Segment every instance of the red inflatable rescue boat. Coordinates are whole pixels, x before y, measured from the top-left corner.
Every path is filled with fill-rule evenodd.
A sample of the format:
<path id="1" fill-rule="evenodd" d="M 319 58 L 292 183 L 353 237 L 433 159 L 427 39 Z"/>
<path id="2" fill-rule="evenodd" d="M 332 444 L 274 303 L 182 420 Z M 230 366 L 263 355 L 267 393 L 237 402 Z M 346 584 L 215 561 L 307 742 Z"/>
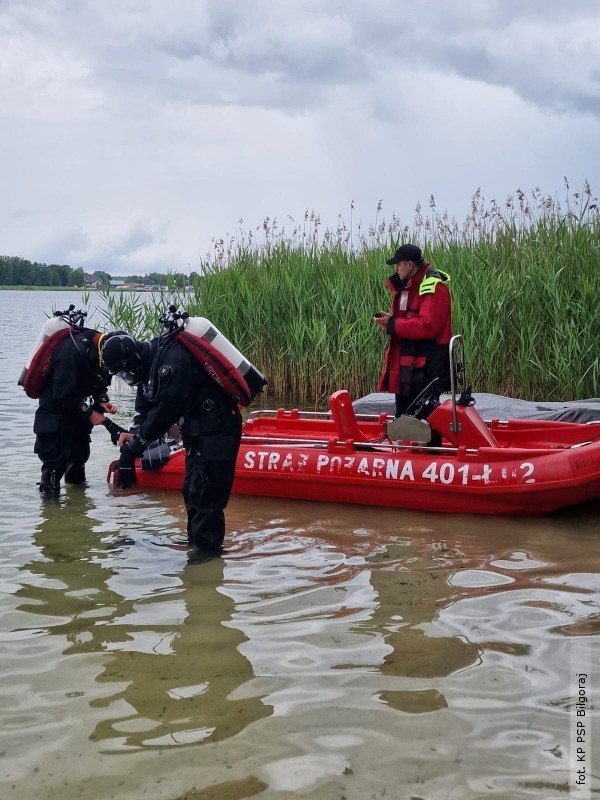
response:
<path id="1" fill-rule="evenodd" d="M 244 424 L 233 491 L 239 494 L 360 504 L 431 511 L 483 514 L 539 515 L 564 507 L 600 498 L 600 421 L 587 424 L 541 420 L 484 421 L 475 409 L 468 386 L 457 396 L 457 371 L 453 348 L 461 337 L 455 337 L 451 348 L 452 386 L 451 398 L 438 405 L 425 421 L 403 416 L 395 420 L 387 415 L 356 415 L 347 390 L 336 391 L 330 398 L 329 412 L 302 412 L 298 410 L 254 411 Z M 185 465 L 185 451 L 176 448 L 160 469 L 141 469 L 138 463 L 138 488 L 181 489 Z M 428 446 L 432 428 L 442 434 L 442 447 Z"/>

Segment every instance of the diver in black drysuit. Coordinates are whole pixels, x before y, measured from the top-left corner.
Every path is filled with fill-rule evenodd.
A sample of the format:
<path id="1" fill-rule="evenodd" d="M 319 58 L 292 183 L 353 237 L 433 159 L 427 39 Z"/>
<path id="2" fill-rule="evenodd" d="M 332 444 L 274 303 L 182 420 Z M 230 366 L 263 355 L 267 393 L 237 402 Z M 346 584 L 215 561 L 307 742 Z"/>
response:
<path id="1" fill-rule="evenodd" d="M 117 487 L 128 488 L 135 483 L 135 459 L 142 454 L 148 443 L 165 435 L 174 424 L 180 423 L 183 444 L 186 449 L 186 465 L 183 493 L 187 514 L 187 532 L 190 545 L 195 548 L 199 557 L 217 555 L 221 552 L 225 533 L 224 509 L 227 505 L 233 484 L 236 460 L 241 441 L 242 419 L 237 402 L 214 382 L 192 354 L 173 337 L 161 337 L 150 344 L 135 341 L 129 337 L 115 337 L 103 351 L 103 360 L 111 373 L 122 375 L 129 382 L 138 384 L 133 436 L 122 446 L 115 483 Z M 142 376 L 148 380 L 141 384 Z"/>
<path id="2" fill-rule="evenodd" d="M 39 398 L 39 404 L 35 414 L 33 430 L 36 435 L 34 451 L 42 462 L 40 493 L 44 496 L 50 497 L 58 495 L 62 476 L 66 483 L 79 484 L 85 482 L 85 465 L 90 455 L 90 436 L 93 426 L 104 421 L 104 412 L 109 410 L 107 388 L 110 382 L 110 374 L 100 368 L 95 340 L 98 335 L 96 331 L 84 329 L 75 331 L 58 343 L 52 352 L 50 373 Z"/>

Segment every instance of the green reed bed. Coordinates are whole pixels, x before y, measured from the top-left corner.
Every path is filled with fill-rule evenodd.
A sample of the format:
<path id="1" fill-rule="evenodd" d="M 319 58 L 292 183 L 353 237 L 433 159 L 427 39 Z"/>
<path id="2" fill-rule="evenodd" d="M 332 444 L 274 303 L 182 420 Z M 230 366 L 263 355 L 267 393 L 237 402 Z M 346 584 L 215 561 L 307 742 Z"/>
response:
<path id="1" fill-rule="evenodd" d="M 168 304 L 168 299 L 172 292 L 154 292 L 141 294 L 110 288 L 106 283 L 101 293 L 103 297 L 105 307 L 100 313 L 105 317 L 108 329 L 121 329 L 127 332 L 135 338 L 149 338 L 156 334 L 159 328 L 158 319 L 165 311 Z M 88 298 L 91 293 L 87 292 Z"/>
<path id="2" fill-rule="evenodd" d="M 419 242 L 428 260 L 451 275 L 454 330 L 464 335 L 468 377 L 474 389 L 528 399 L 565 400 L 597 396 L 600 373 L 600 324 L 597 310 L 600 296 L 600 220 L 598 206 L 587 183 L 583 192 L 568 196 L 563 205 L 535 190 L 529 198 L 517 191 L 502 208 L 493 201 L 487 204 L 478 192 L 473 198 L 470 214 L 462 225 L 436 212 L 433 197 L 426 216 L 418 205 L 411 229 L 394 217 L 390 223 L 380 220 L 367 230 L 347 228 L 340 220 L 337 230 L 320 233 L 318 216 L 307 216 L 305 224 L 278 231 L 275 221 L 264 225 L 258 236 L 243 234 L 228 242 L 218 241 L 202 266 L 202 276 L 190 296 L 169 292 L 150 300 L 108 293 L 110 324 L 147 337 L 157 330 L 157 318 L 170 300 L 194 314 L 208 317 L 269 378 L 269 392 L 282 401 L 321 407 L 335 388 L 347 388 L 354 398 L 376 390 L 387 337 L 371 322 L 374 311 L 389 308 L 390 295 L 383 285 L 392 269 L 384 263 L 400 241 Z"/>

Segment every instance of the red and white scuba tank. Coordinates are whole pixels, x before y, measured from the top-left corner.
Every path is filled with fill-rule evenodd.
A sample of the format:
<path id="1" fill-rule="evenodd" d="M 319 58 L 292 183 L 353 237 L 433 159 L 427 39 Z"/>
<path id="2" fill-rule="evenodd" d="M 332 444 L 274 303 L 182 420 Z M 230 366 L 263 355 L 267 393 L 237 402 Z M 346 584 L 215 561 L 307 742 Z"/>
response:
<path id="1" fill-rule="evenodd" d="M 50 365 L 52 352 L 57 343 L 63 340 L 69 333 L 70 325 L 62 316 L 56 316 L 46 320 L 32 349 L 29 357 L 19 377 L 17 384 L 23 387 L 28 396 L 35 399 L 39 398 L 45 384 Z"/>
<path id="2" fill-rule="evenodd" d="M 242 354 L 211 321 L 203 317 L 186 317 L 177 335 L 178 339 L 195 357 L 215 382 L 228 393 L 237 399 L 242 406 L 248 405 L 267 383 L 263 374 L 252 364 Z"/>

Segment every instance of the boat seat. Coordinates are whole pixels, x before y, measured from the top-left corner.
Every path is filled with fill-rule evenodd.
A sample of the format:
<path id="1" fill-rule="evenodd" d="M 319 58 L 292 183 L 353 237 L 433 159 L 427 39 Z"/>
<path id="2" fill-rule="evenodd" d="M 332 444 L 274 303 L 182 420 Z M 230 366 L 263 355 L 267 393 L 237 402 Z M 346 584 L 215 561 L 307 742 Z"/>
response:
<path id="1" fill-rule="evenodd" d="M 459 430 L 455 432 L 451 428 L 453 417 L 451 400 L 446 400 L 437 407 L 429 416 L 426 422 L 453 445 L 457 447 L 477 448 L 482 447 L 500 447 L 500 444 L 473 406 L 463 406 L 457 405 L 456 410 Z"/>
<path id="2" fill-rule="evenodd" d="M 350 439 L 360 442 L 368 441 L 368 437 L 360 430 L 348 390 L 339 390 L 330 395 L 330 407 L 332 415 L 337 431 L 340 440 L 346 440 Z"/>

